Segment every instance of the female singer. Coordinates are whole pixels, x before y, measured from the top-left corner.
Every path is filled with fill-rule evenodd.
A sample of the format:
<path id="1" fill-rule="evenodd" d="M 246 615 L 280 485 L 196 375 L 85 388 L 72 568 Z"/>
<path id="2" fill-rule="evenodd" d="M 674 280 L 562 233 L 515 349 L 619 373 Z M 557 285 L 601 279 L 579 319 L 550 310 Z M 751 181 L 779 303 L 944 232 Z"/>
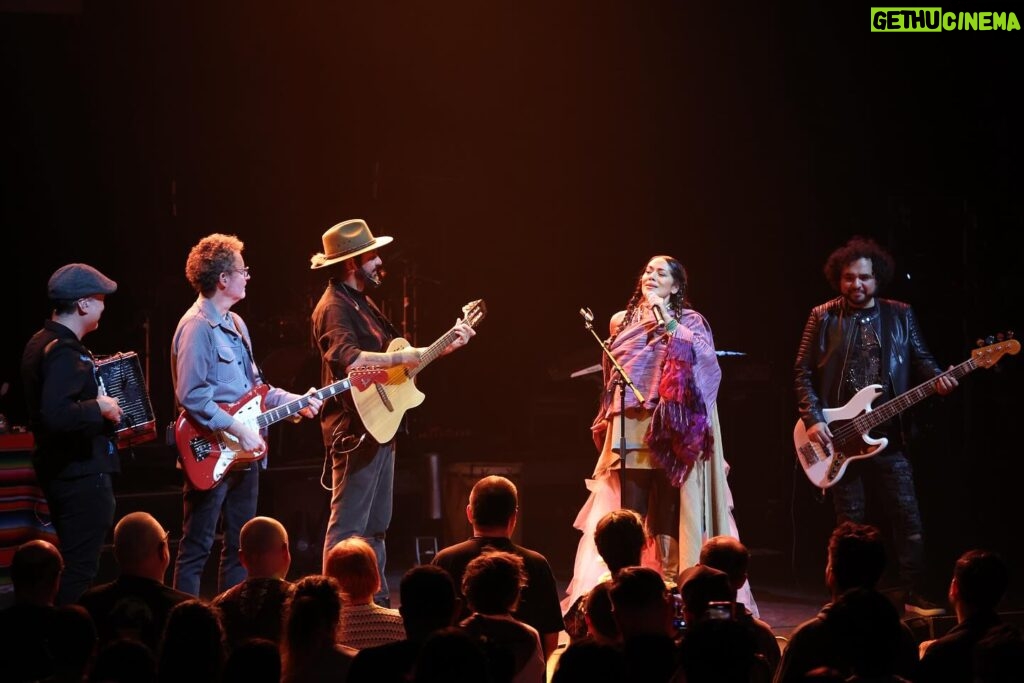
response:
<path id="1" fill-rule="evenodd" d="M 604 578 L 607 570 L 592 541 L 596 522 L 608 511 L 622 507 L 632 509 L 644 516 L 648 533 L 653 537 L 655 554 L 645 553 L 645 561 L 661 571 L 669 587 L 674 585 L 681 570 L 697 563 L 703 541 L 715 535 L 739 536 L 731 513 L 732 501 L 726 480 L 728 467 L 723 458 L 715 403 L 721 378 L 710 325 L 686 300 L 687 274 L 680 261 L 669 256 L 655 256 L 646 264 L 625 309 L 611 317 L 608 348 L 644 398 L 642 404 L 630 388 L 622 394 L 618 371 L 605 359 L 602 401 L 592 429 L 600 455 L 592 479 L 586 482 L 591 494 L 574 523 L 584 534 L 580 542 L 568 598 L 562 603 L 565 610 Z M 756 612 L 747 586 L 739 599 Z M 620 453 L 622 424 L 625 431 L 625 454 Z"/>

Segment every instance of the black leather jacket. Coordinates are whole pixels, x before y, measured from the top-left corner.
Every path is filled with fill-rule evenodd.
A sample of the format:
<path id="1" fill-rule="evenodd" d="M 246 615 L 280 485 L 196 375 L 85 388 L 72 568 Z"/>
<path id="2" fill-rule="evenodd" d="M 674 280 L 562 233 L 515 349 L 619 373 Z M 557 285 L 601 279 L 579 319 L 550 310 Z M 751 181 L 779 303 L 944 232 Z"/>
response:
<path id="1" fill-rule="evenodd" d="M 808 428 L 823 420 L 822 409 L 843 406 L 840 396 L 845 368 L 853 342 L 854 324 L 842 296 L 813 308 L 804 329 L 795 366 L 795 387 L 800 418 Z M 871 320 L 882 346 L 882 369 L 886 374 L 890 396 L 895 397 L 911 388 L 911 379 L 921 382 L 940 374 L 941 370 L 924 342 L 911 305 L 894 300 L 876 299 L 877 313 Z"/>

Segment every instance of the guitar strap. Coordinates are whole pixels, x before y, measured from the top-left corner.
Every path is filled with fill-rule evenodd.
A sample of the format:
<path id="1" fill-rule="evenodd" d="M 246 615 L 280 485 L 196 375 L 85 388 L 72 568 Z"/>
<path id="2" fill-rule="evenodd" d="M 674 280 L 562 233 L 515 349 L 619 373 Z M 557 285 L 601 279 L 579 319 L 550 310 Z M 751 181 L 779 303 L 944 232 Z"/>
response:
<path id="1" fill-rule="evenodd" d="M 239 316 L 234 311 L 229 311 L 230 315 L 236 332 L 239 336 L 245 348 L 252 367 L 256 369 L 256 378 L 259 384 L 265 384 L 264 376 L 261 368 L 255 360 L 248 340 L 245 334 L 243 334 Z"/>
<path id="2" fill-rule="evenodd" d="M 367 295 L 366 300 L 368 305 L 371 310 L 385 329 L 390 334 L 393 339 L 401 336 L 392 323 L 387 319 L 372 300 Z"/>

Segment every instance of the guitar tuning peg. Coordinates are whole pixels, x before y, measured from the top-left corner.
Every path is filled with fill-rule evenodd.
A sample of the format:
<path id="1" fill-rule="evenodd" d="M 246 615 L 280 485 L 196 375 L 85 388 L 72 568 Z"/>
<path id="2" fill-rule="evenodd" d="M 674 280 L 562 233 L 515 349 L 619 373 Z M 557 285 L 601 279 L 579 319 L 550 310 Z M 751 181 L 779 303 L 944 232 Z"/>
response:
<path id="1" fill-rule="evenodd" d="M 1006 337 L 1005 337 L 1004 333 L 1000 332 L 996 334 L 996 339 L 999 343 L 1004 341 Z"/>
<path id="2" fill-rule="evenodd" d="M 984 347 L 985 343 L 984 339 L 978 338 L 976 341 L 976 346 L 980 348 L 980 347 Z"/>
<path id="3" fill-rule="evenodd" d="M 990 345 L 995 343 L 995 337 L 994 337 L 990 335 L 985 338 L 986 345 Z"/>
<path id="4" fill-rule="evenodd" d="M 1006 333 L 1006 338 L 1009 339 L 1013 339 L 1014 337 L 1014 331 L 1009 329 Z"/>

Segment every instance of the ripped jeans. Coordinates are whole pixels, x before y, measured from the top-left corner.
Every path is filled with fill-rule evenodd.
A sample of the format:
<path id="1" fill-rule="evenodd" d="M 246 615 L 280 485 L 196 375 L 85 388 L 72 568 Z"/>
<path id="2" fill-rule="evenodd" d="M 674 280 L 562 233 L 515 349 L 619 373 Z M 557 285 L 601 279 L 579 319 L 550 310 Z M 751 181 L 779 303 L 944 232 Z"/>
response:
<path id="1" fill-rule="evenodd" d="M 838 522 L 850 521 L 865 524 L 865 479 L 872 488 L 873 496 L 880 498 L 885 516 L 891 527 L 899 564 L 899 576 L 904 589 L 915 589 L 924 569 L 923 527 L 914 485 L 912 465 L 901 450 L 884 451 L 871 458 L 851 463 L 844 477 L 831 489 Z"/>

